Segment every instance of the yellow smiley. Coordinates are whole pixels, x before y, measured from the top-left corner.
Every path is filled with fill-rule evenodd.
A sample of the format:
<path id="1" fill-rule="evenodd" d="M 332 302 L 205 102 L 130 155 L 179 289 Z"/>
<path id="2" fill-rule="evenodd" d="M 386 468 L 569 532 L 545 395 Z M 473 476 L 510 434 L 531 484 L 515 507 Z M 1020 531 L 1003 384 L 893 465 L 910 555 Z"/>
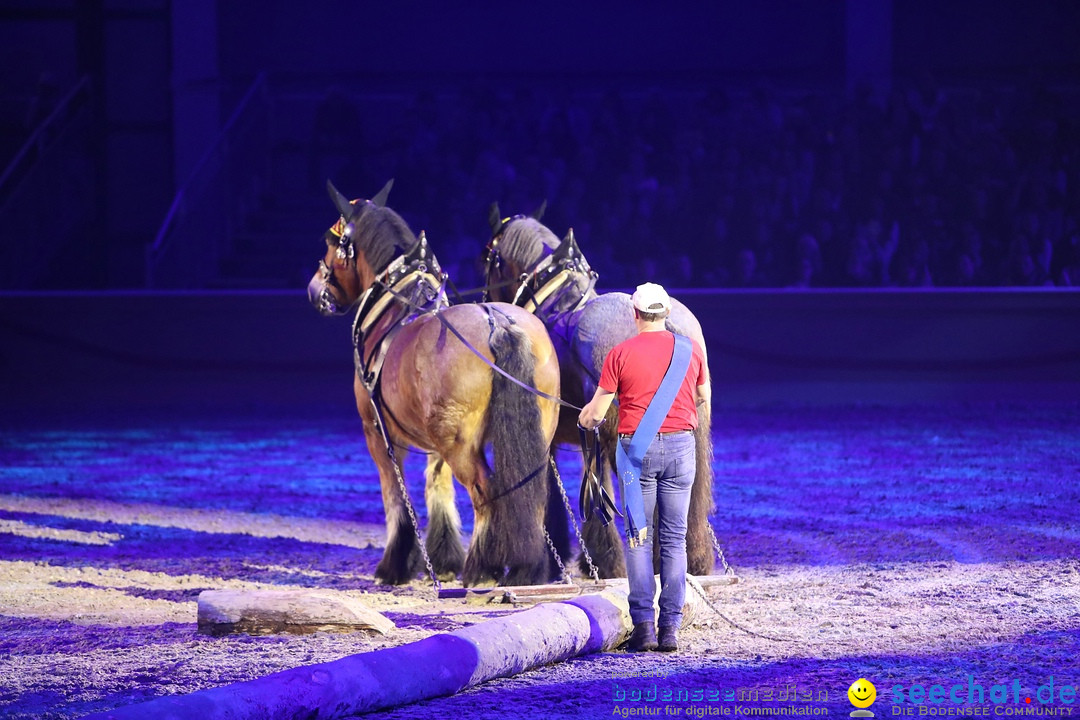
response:
<path id="1" fill-rule="evenodd" d="M 848 696 L 851 703 L 858 708 L 866 708 L 870 706 L 876 698 L 876 689 L 874 685 L 864 678 L 860 678 L 851 685 L 848 690 Z"/>

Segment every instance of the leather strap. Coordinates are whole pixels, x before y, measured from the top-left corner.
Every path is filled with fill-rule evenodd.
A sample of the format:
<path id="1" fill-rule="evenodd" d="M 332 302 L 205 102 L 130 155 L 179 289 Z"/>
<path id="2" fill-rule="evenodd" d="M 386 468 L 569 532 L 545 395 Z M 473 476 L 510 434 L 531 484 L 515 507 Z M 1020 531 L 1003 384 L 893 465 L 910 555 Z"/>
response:
<path id="1" fill-rule="evenodd" d="M 583 459 L 583 472 L 579 497 L 579 511 L 584 521 L 588 521 L 591 517 L 596 517 L 604 527 L 608 526 L 617 514 L 621 515 L 615 503 L 604 487 L 602 480 L 604 470 L 603 451 L 597 427 L 589 431 L 578 425 Z"/>
<path id="2" fill-rule="evenodd" d="M 566 407 L 580 411 L 582 409 L 557 397 L 548 394 L 517 379 L 489 360 L 474 347 L 441 313 L 442 308 L 437 308 L 430 310 L 426 310 L 418 306 L 409 299 L 397 293 L 391 289 L 387 290 L 402 302 L 435 315 L 445 328 L 461 341 L 468 349 L 493 370 L 529 392 Z M 486 312 L 490 312 L 489 303 L 480 303 Z"/>

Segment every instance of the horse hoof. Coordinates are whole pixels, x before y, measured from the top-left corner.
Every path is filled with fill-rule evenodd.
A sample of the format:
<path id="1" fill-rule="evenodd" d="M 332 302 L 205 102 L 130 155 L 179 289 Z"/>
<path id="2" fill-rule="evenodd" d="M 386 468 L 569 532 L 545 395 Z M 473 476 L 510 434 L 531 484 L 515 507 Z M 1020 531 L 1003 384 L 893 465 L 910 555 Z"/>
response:
<path id="1" fill-rule="evenodd" d="M 503 572 L 495 573 L 492 568 L 487 569 L 475 567 L 467 567 L 462 574 L 462 583 L 463 587 L 494 587 L 501 584 L 504 574 Z"/>
<path id="2" fill-rule="evenodd" d="M 408 583 L 415 574 L 405 569 L 398 567 L 394 567 L 395 564 L 391 563 L 380 562 L 375 571 L 375 579 L 377 583 L 388 585 L 402 585 Z"/>
<path id="3" fill-rule="evenodd" d="M 438 578 L 442 581 L 455 579 L 458 575 L 462 573 L 464 568 L 464 554 L 459 558 L 443 559 L 437 560 L 432 556 L 432 566 Z M 422 562 L 417 571 L 420 571 L 423 567 Z"/>
<path id="4" fill-rule="evenodd" d="M 383 585 L 388 585 L 395 586 L 407 584 L 410 580 L 408 578 L 397 576 L 389 576 L 377 574 L 376 573 L 375 578 L 376 583 Z"/>

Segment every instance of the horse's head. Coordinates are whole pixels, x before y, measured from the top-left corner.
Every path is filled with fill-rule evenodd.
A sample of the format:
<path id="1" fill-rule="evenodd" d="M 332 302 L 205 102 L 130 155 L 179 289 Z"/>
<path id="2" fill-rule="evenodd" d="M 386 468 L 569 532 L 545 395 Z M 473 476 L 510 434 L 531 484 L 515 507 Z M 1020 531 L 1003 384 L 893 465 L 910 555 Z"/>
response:
<path id="1" fill-rule="evenodd" d="M 328 190 L 340 216 L 337 222 L 324 234 L 327 250 L 308 286 L 308 296 L 311 303 L 324 315 L 341 314 L 347 312 L 373 283 L 378 275 L 400 252 L 410 250 L 418 241 L 403 219 L 384 204 L 394 180 L 390 180 L 372 200 L 348 200 L 328 181 Z"/>
<path id="2" fill-rule="evenodd" d="M 510 302 L 536 312 L 548 300 L 548 310 L 564 311 L 572 308 L 591 293 L 596 277 L 578 247 L 572 229 L 561 242 L 554 233 L 539 221 L 545 205 L 529 216 L 519 215 L 501 219 L 497 203 L 490 206 L 489 219 L 493 235 L 486 249 L 485 264 L 485 292 L 492 300 Z"/>
<path id="3" fill-rule="evenodd" d="M 542 258 L 544 254 L 558 245 L 558 239 L 548 228 L 539 222 L 546 208 L 546 201 L 530 215 L 517 215 L 501 218 L 497 201 L 489 207 L 489 222 L 492 232 L 492 237 L 485 249 L 484 264 L 485 300 L 512 302 L 523 281 L 531 270 Z"/>

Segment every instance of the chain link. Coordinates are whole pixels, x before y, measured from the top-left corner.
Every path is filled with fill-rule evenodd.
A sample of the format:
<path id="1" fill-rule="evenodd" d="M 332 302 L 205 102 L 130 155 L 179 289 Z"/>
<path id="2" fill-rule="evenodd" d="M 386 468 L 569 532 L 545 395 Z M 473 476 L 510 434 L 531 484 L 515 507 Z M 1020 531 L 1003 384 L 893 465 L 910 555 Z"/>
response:
<path id="1" fill-rule="evenodd" d="M 710 523 L 706 522 L 714 549 L 724 569 L 724 575 L 734 576 L 735 574 L 734 570 L 728 563 L 714 531 Z"/>
<path id="2" fill-rule="evenodd" d="M 565 567 L 549 533 L 546 527 L 543 530 L 544 537 L 548 547 L 554 558 L 559 568 L 561 577 L 566 584 L 573 584 L 573 580 L 570 571 Z"/>
<path id="3" fill-rule="evenodd" d="M 687 582 L 714 613 L 730 625 L 750 635 L 768 640 L 784 642 L 789 641 L 789 638 L 783 638 L 762 634 L 744 627 L 732 620 L 719 610 L 706 594 L 703 588 L 696 582 Z M 724 575 L 734 577 L 735 573 L 733 569 L 728 563 L 711 524 L 707 522 L 707 527 L 710 535 L 713 547 L 724 570 Z"/>
<path id="4" fill-rule="evenodd" d="M 765 635 L 749 629 L 741 625 L 723 614 L 707 596 L 703 588 L 696 582 L 686 582 L 702 599 L 705 603 L 715 614 L 735 628 L 753 636 L 773 641 L 786 642 L 791 639 Z"/>
<path id="5" fill-rule="evenodd" d="M 373 397 L 372 404 L 375 410 L 374 422 L 382 435 L 386 446 L 388 456 L 391 462 L 399 489 L 414 529 L 414 533 L 428 573 L 432 581 L 437 599 L 442 587 L 435 573 L 422 536 L 420 532 L 418 519 L 412 503 L 390 440 L 381 426 L 381 415 Z"/>
<path id="6" fill-rule="evenodd" d="M 597 583 L 600 583 L 598 572 L 584 541 L 583 537 L 567 494 L 553 455 L 549 455 L 549 461 L 555 477 L 564 505 L 566 509 L 583 555 L 588 565 L 590 577 Z"/>
<path id="7" fill-rule="evenodd" d="M 397 481 L 400 489 L 410 518 L 413 525 L 415 535 L 428 573 L 433 583 L 435 591 L 437 597 L 442 588 L 433 567 L 426 549 L 426 546 L 420 532 L 418 520 L 409 496 L 398 464 L 391 453 L 391 459 Z"/>

